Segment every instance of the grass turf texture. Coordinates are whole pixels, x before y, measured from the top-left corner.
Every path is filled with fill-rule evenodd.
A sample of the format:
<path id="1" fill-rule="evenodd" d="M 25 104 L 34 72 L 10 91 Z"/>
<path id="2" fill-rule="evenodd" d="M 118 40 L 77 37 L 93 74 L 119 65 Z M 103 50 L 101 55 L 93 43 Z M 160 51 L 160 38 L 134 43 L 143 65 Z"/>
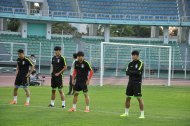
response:
<path id="1" fill-rule="evenodd" d="M 143 86 L 143 95 L 145 103 L 145 119 L 138 119 L 139 113 L 138 103 L 136 99 L 132 98 L 130 113 L 130 117 L 120 117 L 119 115 L 124 112 L 125 88 L 124 86 L 110 86 L 99 87 L 89 86 L 89 91 L 91 102 L 90 107 L 92 112 L 88 113 L 84 113 L 83 111 L 85 107 L 83 94 L 81 93 L 79 97 L 79 101 L 77 105 L 77 112 L 73 113 L 66 112 L 71 107 L 72 103 L 72 96 L 66 96 L 66 109 L 61 109 L 61 103 L 60 98 L 58 92 L 55 104 L 55 108 L 49 108 L 47 107 L 50 101 L 51 87 L 30 87 L 31 93 L 31 105 L 28 107 L 23 106 L 26 98 L 23 90 L 21 89 L 19 90 L 18 101 L 18 105 L 8 105 L 9 101 L 12 100 L 12 88 L 8 87 L 0 87 L 0 126 L 23 126 L 21 125 L 30 126 L 53 126 L 51 125 L 60 126 L 80 126 L 78 125 L 87 126 L 122 126 L 124 125 L 131 126 L 190 126 L 190 87 L 173 87 L 151 86 Z M 64 87 L 64 92 L 67 93 L 68 87 Z"/>

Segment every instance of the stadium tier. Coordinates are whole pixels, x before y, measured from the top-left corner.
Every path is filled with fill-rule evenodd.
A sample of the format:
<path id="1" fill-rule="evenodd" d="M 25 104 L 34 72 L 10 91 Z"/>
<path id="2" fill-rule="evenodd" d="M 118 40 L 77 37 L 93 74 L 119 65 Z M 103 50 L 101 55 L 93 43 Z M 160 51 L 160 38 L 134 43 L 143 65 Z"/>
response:
<path id="1" fill-rule="evenodd" d="M 21 1 L 22 0 L 0 0 L 0 6 L 8 7 L 19 8 L 23 8 Z"/>
<path id="2" fill-rule="evenodd" d="M 186 3 L 187 8 L 187 12 L 186 10 L 188 16 L 190 16 L 190 0 L 187 0 L 187 5 Z"/>
<path id="3" fill-rule="evenodd" d="M 119 20 L 124 21 L 122 20 L 143 21 L 159 21 L 172 24 L 175 25 L 181 25 L 178 23 L 182 20 L 179 20 L 182 15 L 178 12 L 181 12 L 179 2 L 176 0 L 79 0 L 75 1 L 69 0 L 48 0 L 43 4 L 45 5 L 44 10 L 40 10 L 40 15 L 48 16 L 48 12 L 50 17 L 74 18 L 97 19 L 98 19 L 103 22 L 106 20 Z M 33 15 L 34 12 L 35 13 L 39 12 L 34 9 L 30 10 L 30 8 L 23 7 L 20 0 L 13 1 L 13 0 L 9 1 L 1 0 L 0 12 L 3 13 L 24 14 L 28 14 Z M 71 20 L 71 22 L 76 22 L 78 21 Z M 21 15 L 16 15 L 16 17 L 18 16 L 19 17 Z M 48 19 L 51 20 L 57 20 L 55 19 Z M 87 22 L 89 21 L 85 21 L 83 22 Z M 123 23 L 126 24 L 126 22 Z"/>
<path id="4" fill-rule="evenodd" d="M 73 3 L 69 0 L 63 0 L 65 1 L 61 0 L 47 0 L 48 2 L 49 7 L 50 11 L 63 11 L 70 12 L 74 11 L 72 4 Z"/>
<path id="5" fill-rule="evenodd" d="M 128 14 L 149 15 L 165 15 L 178 16 L 178 8 L 176 0 L 78 0 L 80 9 L 81 12 L 94 13 L 114 14 Z"/>

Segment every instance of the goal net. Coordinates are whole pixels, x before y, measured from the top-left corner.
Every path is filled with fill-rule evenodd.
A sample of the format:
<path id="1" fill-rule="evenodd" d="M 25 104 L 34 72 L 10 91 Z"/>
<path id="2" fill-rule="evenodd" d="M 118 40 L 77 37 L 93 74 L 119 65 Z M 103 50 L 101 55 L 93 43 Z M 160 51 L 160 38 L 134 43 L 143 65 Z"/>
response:
<path id="1" fill-rule="evenodd" d="M 105 84 L 124 84 L 126 85 L 128 77 L 127 79 L 125 72 L 126 70 L 126 67 L 131 60 L 132 60 L 131 53 L 134 49 L 140 52 L 140 58 L 143 62 L 144 64 L 143 77 L 143 84 L 148 85 L 165 85 L 170 86 L 171 82 L 171 56 L 172 50 L 171 46 L 162 46 L 155 43 L 152 45 L 133 44 L 119 43 L 106 42 L 102 42 L 101 45 L 100 69 L 100 86 L 102 86 Z"/>

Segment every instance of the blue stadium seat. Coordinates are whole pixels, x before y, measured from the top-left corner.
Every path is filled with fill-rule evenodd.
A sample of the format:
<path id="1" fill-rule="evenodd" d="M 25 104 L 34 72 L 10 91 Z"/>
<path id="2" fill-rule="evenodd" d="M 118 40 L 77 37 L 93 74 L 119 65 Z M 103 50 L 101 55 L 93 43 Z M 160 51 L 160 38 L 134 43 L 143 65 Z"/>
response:
<path id="1" fill-rule="evenodd" d="M 176 1 L 174 0 L 124 0 L 126 1 L 120 0 L 82 0 L 78 0 L 79 2 L 80 9 L 82 12 L 91 13 L 97 13 L 116 14 L 128 14 L 147 15 L 163 15 L 176 16 L 180 15 L 178 13 L 178 6 Z"/>

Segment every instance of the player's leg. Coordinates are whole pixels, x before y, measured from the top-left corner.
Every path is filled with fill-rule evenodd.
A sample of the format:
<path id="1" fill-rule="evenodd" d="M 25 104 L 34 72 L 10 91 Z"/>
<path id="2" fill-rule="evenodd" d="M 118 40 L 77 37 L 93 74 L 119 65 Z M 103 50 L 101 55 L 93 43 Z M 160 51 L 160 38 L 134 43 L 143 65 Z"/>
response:
<path id="1" fill-rule="evenodd" d="M 52 88 L 51 100 L 49 106 L 50 107 L 54 107 L 55 100 L 56 94 L 56 88 Z"/>
<path id="2" fill-rule="evenodd" d="M 72 108 L 71 108 L 67 111 L 71 112 L 75 112 L 76 110 L 76 104 L 78 100 L 78 98 L 79 92 L 77 91 L 75 91 L 73 99 L 73 104 Z"/>
<path id="3" fill-rule="evenodd" d="M 77 81 L 76 80 L 75 87 L 74 85 L 75 90 L 73 98 L 73 104 L 72 108 L 67 111 L 72 112 L 76 111 L 76 104 L 78 100 L 78 97 L 79 93 L 82 89 L 80 85 L 81 83 Z"/>
<path id="4" fill-rule="evenodd" d="M 125 112 L 128 116 L 129 112 L 130 104 L 131 98 L 132 97 L 128 96 L 126 97 L 125 108 Z"/>
<path id="5" fill-rule="evenodd" d="M 53 77 L 51 79 L 51 85 L 52 91 L 50 104 L 47 106 L 52 107 L 54 107 L 55 100 L 56 94 L 56 90 L 57 86 L 56 83 L 56 79 L 57 78 Z"/>
<path id="6" fill-rule="evenodd" d="M 28 106 L 29 106 L 30 102 L 30 92 L 28 87 L 25 87 L 23 88 L 26 94 L 26 98 L 27 96 L 25 104 L 23 105 Z"/>
<path id="7" fill-rule="evenodd" d="M 59 88 L 59 93 L 61 98 L 62 104 L 62 108 L 65 108 L 65 101 L 64 94 L 62 88 Z"/>
<path id="8" fill-rule="evenodd" d="M 133 88 L 132 84 L 129 83 L 126 89 L 126 97 L 127 95 L 125 102 L 125 114 L 124 112 L 121 116 L 120 114 L 121 117 L 125 117 L 129 115 L 129 111 L 131 98 L 132 97 L 134 93 L 133 92 Z"/>
<path id="9" fill-rule="evenodd" d="M 90 102 L 89 96 L 87 92 L 84 92 L 85 101 L 86 105 L 86 108 L 84 112 L 90 112 L 89 106 L 89 102 Z"/>
<path id="10" fill-rule="evenodd" d="M 138 103 L 139 101 L 139 106 L 141 114 L 139 118 L 144 118 L 144 102 L 142 98 L 141 97 L 137 97 Z"/>
<path id="11" fill-rule="evenodd" d="M 82 82 L 82 86 L 81 84 L 83 92 L 85 99 L 86 107 L 84 111 L 85 112 L 90 112 L 89 105 L 90 99 L 89 98 L 88 91 L 88 87 L 87 86 L 85 81 L 83 84 Z"/>
<path id="12" fill-rule="evenodd" d="M 138 118 L 144 118 L 144 102 L 142 98 L 141 87 L 141 83 L 136 83 L 134 87 L 134 95 L 137 99 L 139 103 L 140 113 L 140 117 Z"/>
<path id="13" fill-rule="evenodd" d="M 26 101 L 24 105 L 26 106 L 29 106 L 30 102 L 30 92 L 28 87 L 29 83 L 29 78 L 27 77 L 23 77 L 22 80 L 22 85 L 25 92 L 26 94 L 26 98 L 27 96 Z"/>
<path id="14" fill-rule="evenodd" d="M 65 108 L 65 101 L 64 94 L 62 88 L 63 90 L 63 80 L 62 75 L 61 75 L 57 77 L 56 82 L 57 80 L 57 85 L 61 99 L 62 103 L 62 108 Z"/>
<path id="15" fill-rule="evenodd" d="M 22 79 L 21 76 L 17 75 L 15 80 L 15 84 L 14 82 L 15 86 L 13 92 L 13 100 L 9 103 L 12 104 L 17 104 L 17 101 L 18 89 L 22 83 Z"/>
<path id="16" fill-rule="evenodd" d="M 73 104 L 74 106 L 72 107 L 76 109 L 76 104 L 78 100 L 78 98 L 79 92 L 75 92 L 73 100 Z"/>
<path id="17" fill-rule="evenodd" d="M 66 94 L 71 95 L 72 93 L 72 87 L 73 89 L 72 84 L 72 76 L 70 74 L 69 87 L 69 92 Z"/>
<path id="18" fill-rule="evenodd" d="M 17 97 L 18 93 L 18 89 L 15 85 L 15 87 L 13 91 L 13 100 L 9 103 L 12 104 L 17 104 Z"/>

